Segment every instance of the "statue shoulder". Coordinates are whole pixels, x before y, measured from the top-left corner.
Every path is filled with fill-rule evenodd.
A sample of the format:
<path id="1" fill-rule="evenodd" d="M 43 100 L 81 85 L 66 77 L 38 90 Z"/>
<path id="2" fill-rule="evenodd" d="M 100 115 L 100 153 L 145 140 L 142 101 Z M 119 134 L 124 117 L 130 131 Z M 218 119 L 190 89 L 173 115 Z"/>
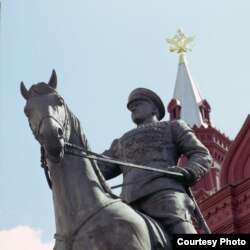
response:
<path id="1" fill-rule="evenodd" d="M 170 125 L 173 130 L 174 130 L 178 129 L 176 130 L 192 130 L 191 128 L 184 120 L 178 119 L 179 120 L 175 120 L 169 121 L 169 127 Z"/>
<path id="2" fill-rule="evenodd" d="M 119 139 L 115 139 L 111 144 L 112 145 L 108 148 L 110 149 L 105 150 L 102 154 L 103 155 L 111 157 L 116 157 L 117 150 Z"/>

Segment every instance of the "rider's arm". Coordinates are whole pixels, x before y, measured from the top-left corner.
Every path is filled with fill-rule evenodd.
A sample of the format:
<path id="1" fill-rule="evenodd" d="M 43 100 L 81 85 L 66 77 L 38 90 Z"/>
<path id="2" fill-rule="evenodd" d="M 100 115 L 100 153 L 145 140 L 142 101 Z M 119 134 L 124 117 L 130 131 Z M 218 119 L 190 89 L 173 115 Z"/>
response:
<path id="1" fill-rule="evenodd" d="M 184 121 L 180 120 L 172 121 L 172 134 L 176 143 L 178 150 L 188 158 L 188 160 L 184 167 L 185 171 L 186 169 L 190 175 L 189 186 L 193 185 L 200 180 L 203 176 L 207 174 L 212 164 L 212 158 L 208 150 L 199 140 L 195 135 L 193 131 Z"/>
<path id="2" fill-rule="evenodd" d="M 121 170 L 119 166 L 120 165 L 110 163 L 100 162 L 98 164 L 100 170 L 104 176 L 106 180 L 112 179 L 113 178 L 121 174 Z M 118 140 L 117 138 L 116 140 L 114 140 L 109 149 L 104 151 L 102 154 L 104 156 L 117 159 L 118 158 L 116 155 Z"/>

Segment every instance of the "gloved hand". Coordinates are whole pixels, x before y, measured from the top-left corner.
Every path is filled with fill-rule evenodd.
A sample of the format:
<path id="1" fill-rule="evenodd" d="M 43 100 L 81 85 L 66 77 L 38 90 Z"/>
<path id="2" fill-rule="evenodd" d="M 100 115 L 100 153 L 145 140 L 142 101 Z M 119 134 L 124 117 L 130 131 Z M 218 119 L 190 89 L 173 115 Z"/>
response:
<path id="1" fill-rule="evenodd" d="M 179 173 L 183 175 L 181 176 L 169 176 L 181 182 L 183 185 L 188 186 L 188 187 L 193 185 L 194 183 L 191 173 L 184 168 L 175 166 L 171 166 L 173 167 L 168 167 L 167 170 L 175 173 Z"/>

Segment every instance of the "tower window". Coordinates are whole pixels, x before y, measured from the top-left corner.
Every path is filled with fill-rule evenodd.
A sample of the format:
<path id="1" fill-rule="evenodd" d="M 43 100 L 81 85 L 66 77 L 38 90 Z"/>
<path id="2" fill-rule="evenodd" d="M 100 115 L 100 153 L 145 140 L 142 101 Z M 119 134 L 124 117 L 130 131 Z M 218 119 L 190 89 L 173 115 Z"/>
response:
<path id="1" fill-rule="evenodd" d="M 181 107 L 179 106 L 177 106 L 173 108 L 172 115 L 172 119 L 179 119 L 180 117 L 180 113 Z"/>

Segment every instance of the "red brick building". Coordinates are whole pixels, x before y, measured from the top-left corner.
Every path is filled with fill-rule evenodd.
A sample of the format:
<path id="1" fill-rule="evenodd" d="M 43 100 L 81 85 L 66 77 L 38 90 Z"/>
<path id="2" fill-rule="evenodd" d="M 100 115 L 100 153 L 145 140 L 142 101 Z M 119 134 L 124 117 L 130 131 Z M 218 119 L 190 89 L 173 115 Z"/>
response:
<path id="1" fill-rule="evenodd" d="M 185 54 L 188 49 L 186 41 L 192 41 L 183 32 L 179 30 L 177 35 L 172 39 L 167 40 L 174 46 L 170 50 L 178 52 L 180 56 L 176 81 L 173 98 L 168 105 L 168 111 L 170 115 L 170 120 L 177 119 L 182 119 L 188 123 L 193 129 L 198 137 L 209 150 L 214 160 L 212 168 L 209 174 L 192 188 L 194 194 L 202 212 L 212 233 L 250 233 L 250 115 L 248 115 L 236 138 L 232 141 L 227 136 L 216 129 L 213 125 L 210 118 L 210 113 L 211 109 L 209 103 L 204 99 L 202 99 L 200 92 L 193 78 L 187 62 Z"/>
<path id="2" fill-rule="evenodd" d="M 235 139 L 231 144 L 228 151 L 225 155 L 225 157 L 221 163 L 221 169 L 219 175 L 220 187 L 215 193 L 202 199 L 197 198 L 201 209 L 206 220 L 210 228 L 213 233 L 246 233 L 250 234 L 250 116 L 249 114 Z M 198 184 L 201 188 L 204 183 Z M 211 153 L 213 153 L 213 148 L 210 148 Z M 199 135 L 199 129 L 196 129 L 196 130 Z M 196 190 L 197 194 L 200 192 Z"/>

